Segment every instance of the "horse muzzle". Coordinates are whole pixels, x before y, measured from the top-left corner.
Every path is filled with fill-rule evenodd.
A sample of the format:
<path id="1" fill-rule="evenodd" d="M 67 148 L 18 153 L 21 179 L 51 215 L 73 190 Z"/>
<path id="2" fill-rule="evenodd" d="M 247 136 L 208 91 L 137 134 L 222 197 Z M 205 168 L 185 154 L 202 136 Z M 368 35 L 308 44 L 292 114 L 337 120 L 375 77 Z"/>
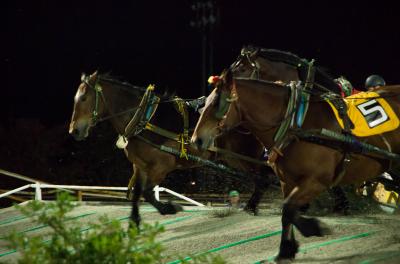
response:
<path id="1" fill-rule="evenodd" d="M 193 139 L 192 138 L 192 143 L 193 143 L 195 148 L 198 150 L 203 151 L 208 149 L 211 145 L 212 141 L 211 142 L 210 138 L 203 139 L 202 137 L 197 137 Z"/>
<path id="2" fill-rule="evenodd" d="M 72 123 L 69 130 L 69 134 L 73 136 L 75 140 L 80 141 L 81 141 L 87 138 L 89 133 L 89 125 L 87 124 L 81 124 L 74 126 L 74 124 Z"/>

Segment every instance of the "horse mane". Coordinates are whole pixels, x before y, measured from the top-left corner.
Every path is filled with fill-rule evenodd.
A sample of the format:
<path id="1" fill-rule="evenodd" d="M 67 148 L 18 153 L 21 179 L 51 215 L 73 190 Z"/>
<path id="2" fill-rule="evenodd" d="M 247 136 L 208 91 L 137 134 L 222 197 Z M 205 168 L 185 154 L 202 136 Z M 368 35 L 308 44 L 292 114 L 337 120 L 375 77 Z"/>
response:
<path id="1" fill-rule="evenodd" d="M 299 76 L 302 81 L 305 81 L 307 77 L 308 65 L 308 60 L 301 58 L 297 55 L 293 53 L 276 49 L 268 49 L 249 45 L 242 48 L 242 52 L 256 52 L 257 55 L 265 59 L 276 62 L 281 62 L 292 66 L 297 68 L 299 72 Z M 328 69 L 324 67 L 318 66 L 314 66 L 316 70 L 315 73 L 315 81 L 319 83 L 329 89 L 335 92 L 340 93 L 338 85 L 334 82 L 334 78 L 328 73 Z"/>
<path id="2" fill-rule="evenodd" d="M 106 73 L 99 74 L 99 78 L 104 81 L 117 85 L 121 88 L 129 92 L 132 92 L 140 96 L 145 92 L 147 88 L 142 86 L 133 85 L 130 83 L 126 81 L 121 79 L 120 77 L 112 76 L 110 72 L 106 72 Z M 163 101 L 172 100 L 175 96 L 175 91 L 171 92 L 166 88 L 161 91 L 157 91 L 159 87 L 156 87 L 156 95 Z"/>

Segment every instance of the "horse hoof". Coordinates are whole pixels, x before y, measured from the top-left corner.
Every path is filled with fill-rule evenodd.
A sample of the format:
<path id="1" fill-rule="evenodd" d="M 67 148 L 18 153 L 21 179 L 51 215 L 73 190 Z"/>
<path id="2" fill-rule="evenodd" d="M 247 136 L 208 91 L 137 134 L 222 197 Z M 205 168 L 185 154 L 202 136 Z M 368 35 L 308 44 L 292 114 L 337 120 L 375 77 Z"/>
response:
<path id="1" fill-rule="evenodd" d="M 258 208 L 254 208 L 248 207 L 246 206 L 243 210 L 249 214 L 251 215 L 258 216 L 259 214 L 259 210 Z"/>
<path id="2" fill-rule="evenodd" d="M 280 264 L 288 264 L 293 263 L 293 260 L 291 259 L 277 259 L 276 258 L 275 263 Z"/>
<path id="3" fill-rule="evenodd" d="M 290 263 L 293 259 L 294 261 L 295 256 L 298 251 L 299 244 L 298 243 L 296 240 L 290 240 L 292 241 L 286 240 L 282 240 L 284 241 L 281 241 L 279 253 L 275 260 L 278 263 Z M 286 261 L 291 261 L 289 262 L 284 262 Z"/>
<path id="4" fill-rule="evenodd" d="M 130 221 L 128 225 L 128 230 L 133 229 L 137 229 L 139 232 L 140 220 L 136 221 L 138 220 L 133 220 L 135 221 Z"/>
<path id="5" fill-rule="evenodd" d="M 314 218 L 306 218 L 302 217 L 302 218 L 297 220 L 297 223 L 295 223 L 296 227 L 298 228 L 302 235 L 306 237 L 315 236 L 321 237 L 328 234 L 331 234 L 331 232 L 327 225 L 321 223 L 321 222 Z"/>
<path id="6" fill-rule="evenodd" d="M 321 231 L 321 236 L 327 235 L 331 235 L 332 234 L 332 230 L 328 227 L 328 225 L 322 222 L 319 222 L 319 227 Z"/>
<path id="7" fill-rule="evenodd" d="M 173 203 L 174 202 L 169 202 L 160 207 L 159 210 L 160 214 L 164 215 L 171 214 L 177 214 L 175 213 L 179 212 L 183 211 L 183 207 L 181 205 Z"/>
<path id="8" fill-rule="evenodd" d="M 183 211 L 183 207 L 181 205 L 173 203 L 170 204 L 174 207 L 174 208 L 177 214 L 177 212 L 179 212 Z"/>

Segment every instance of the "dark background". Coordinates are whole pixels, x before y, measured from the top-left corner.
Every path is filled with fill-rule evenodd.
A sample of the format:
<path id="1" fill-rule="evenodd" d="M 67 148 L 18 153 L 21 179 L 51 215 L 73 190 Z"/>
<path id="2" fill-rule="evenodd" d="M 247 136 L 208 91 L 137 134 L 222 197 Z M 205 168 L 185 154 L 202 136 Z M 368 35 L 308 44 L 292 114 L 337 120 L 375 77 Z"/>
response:
<path id="1" fill-rule="evenodd" d="M 201 34 L 189 25 L 196 13 L 190 9 L 193 1 L 132 1 L 78 1 L 8 1 L 6 27 L 7 31 L 1 42 L 8 44 L 2 50 L 2 59 L 6 66 L 6 86 L 2 85 L 1 103 L 8 115 L 38 117 L 42 119 L 62 122 L 71 116 L 73 96 L 79 83 L 81 72 L 91 73 L 95 70 L 108 71 L 138 85 L 154 84 L 173 88 L 183 97 L 200 96 L 201 60 Z M 341 3 L 337 1 L 299 1 L 295 4 L 288 1 L 227 1 L 215 1 L 219 16 L 212 35 L 214 48 L 214 72 L 218 73 L 234 61 L 243 45 L 250 44 L 289 51 L 308 59 L 316 59 L 318 64 L 327 67 L 334 75 L 343 74 L 357 86 L 361 86 L 368 74 L 377 73 L 383 75 L 388 83 L 400 83 L 400 35 L 398 9 L 384 1 L 369 3 Z"/>
<path id="2" fill-rule="evenodd" d="M 115 138 L 99 128 L 96 136 L 83 143 L 75 143 L 67 136 L 67 127 L 72 110 L 73 97 L 80 82 L 80 73 L 98 70 L 111 73 L 134 84 L 145 86 L 150 83 L 175 90 L 180 97 L 195 97 L 201 95 L 201 33 L 190 25 L 196 14 L 191 8 L 193 1 L 73 1 L 6 1 L 6 14 L 2 15 L 5 20 L 5 30 L 2 36 L 1 60 L 5 67 L 5 81 L 1 85 L 0 108 L 2 116 L 0 123 L 1 146 L 0 167 L 40 178 L 46 178 L 54 182 L 72 182 L 76 175 L 88 174 L 89 168 L 98 167 L 88 179 L 109 179 L 102 184 L 125 184 L 130 173 L 129 166 L 121 153 L 114 149 L 97 157 L 93 157 L 93 148 L 99 145 L 112 146 Z M 385 1 L 371 3 L 364 1 L 342 3 L 337 1 L 245 1 L 221 0 L 215 2 L 217 22 L 209 36 L 214 48 L 214 73 L 218 73 L 236 59 L 242 46 L 248 44 L 289 51 L 308 59 L 316 58 L 317 64 L 328 68 L 333 76 L 344 75 L 358 88 L 362 88 L 365 78 L 374 73 L 382 75 L 389 84 L 400 84 L 400 35 L 398 9 Z M 115 168 L 119 161 L 121 170 L 128 171 L 122 174 L 120 182 L 110 180 L 110 166 Z M 72 174 L 71 168 L 78 170 Z"/>

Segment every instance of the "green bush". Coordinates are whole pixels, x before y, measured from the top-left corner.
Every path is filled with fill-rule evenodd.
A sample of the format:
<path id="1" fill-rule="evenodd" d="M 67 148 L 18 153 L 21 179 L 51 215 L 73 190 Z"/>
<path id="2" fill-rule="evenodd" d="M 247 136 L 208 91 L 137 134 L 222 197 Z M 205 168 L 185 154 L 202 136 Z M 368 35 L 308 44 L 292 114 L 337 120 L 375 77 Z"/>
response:
<path id="1" fill-rule="evenodd" d="M 157 224 L 153 225 L 145 224 L 142 225 L 139 233 L 137 228 L 133 227 L 128 229 L 122 227 L 120 221 L 114 220 L 110 220 L 104 216 L 100 218 L 98 223 L 90 223 L 87 229 L 83 230 L 79 224 L 70 222 L 66 226 L 67 215 L 76 205 L 67 193 L 59 193 L 56 203 L 31 202 L 25 207 L 18 206 L 19 210 L 25 215 L 33 219 L 41 225 L 48 225 L 52 230 L 49 239 L 45 240 L 39 236 L 29 238 L 24 234 L 13 233 L 6 238 L 10 243 L 9 247 L 17 250 L 21 255 L 17 262 L 23 264 L 84 263 L 108 264 L 115 263 L 126 263 L 139 264 L 162 263 L 162 254 L 164 249 L 160 243 L 156 241 L 156 236 L 165 230 L 162 225 Z M 212 263 L 219 264 L 226 263 L 219 257 L 202 256 L 198 258 L 194 258 L 195 263 Z"/>

